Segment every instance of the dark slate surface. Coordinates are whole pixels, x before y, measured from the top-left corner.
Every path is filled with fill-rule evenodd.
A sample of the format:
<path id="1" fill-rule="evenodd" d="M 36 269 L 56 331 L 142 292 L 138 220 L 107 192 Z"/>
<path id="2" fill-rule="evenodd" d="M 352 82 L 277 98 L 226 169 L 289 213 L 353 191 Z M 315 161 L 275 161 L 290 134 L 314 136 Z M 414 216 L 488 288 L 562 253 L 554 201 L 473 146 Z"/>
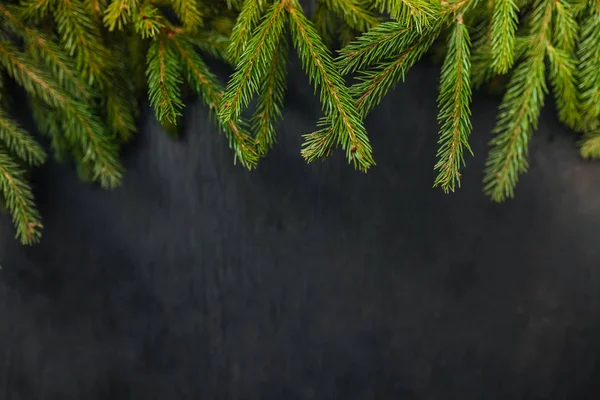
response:
<path id="1" fill-rule="evenodd" d="M 431 188 L 436 140 L 436 67 L 424 65 L 410 73 L 407 83 L 395 90 L 367 120 L 379 165 L 366 175 L 351 170 L 340 155 L 307 167 L 299 155 L 302 133 L 310 132 L 321 112 L 304 75 L 294 66 L 279 146 L 252 174 L 234 165 L 225 141 L 207 120 L 206 110 L 197 103 L 186 110 L 186 135 L 179 143 L 163 135 L 150 117 L 142 127 L 139 141 L 126 157 L 128 171 L 123 187 L 111 193 L 81 183 L 67 166 L 51 165 L 36 174 L 36 191 L 46 227 L 41 245 L 26 249 L 14 242 L 8 218 L 2 218 L 0 266 L 0 400 L 131 399 L 597 399 L 600 395 L 600 166 L 579 160 L 572 135 L 556 122 L 553 111 L 547 106 L 531 150 L 532 171 L 521 180 L 517 199 L 502 205 L 491 204 L 481 193 L 482 165 L 498 99 L 477 94 L 474 106 L 473 159 L 469 159 L 462 191 L 448 197 Z"/>

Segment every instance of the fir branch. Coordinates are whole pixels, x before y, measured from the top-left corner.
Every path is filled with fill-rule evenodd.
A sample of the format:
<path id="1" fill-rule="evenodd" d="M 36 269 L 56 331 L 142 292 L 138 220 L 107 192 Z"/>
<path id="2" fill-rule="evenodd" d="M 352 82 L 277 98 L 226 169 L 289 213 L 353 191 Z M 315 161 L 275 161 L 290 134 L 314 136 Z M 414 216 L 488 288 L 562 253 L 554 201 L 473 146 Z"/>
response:
<path id="1" fill-rule="evenodd" d="M 504 201 L 507 197 L 514 198 L 514 189 L 518 181 L 519 175 L 528 169 L 528 144 L 532 131 L 536 129 L 541 108 L 543 107 L 546 92 L 545 69 L 544 59 L 549 42 L 549 30 L 552 12 L 552 0 L 537 0 L 530 19 L 531 39 L 531 46 L 525 59 L 514 71 L 501 104 L 496 126 L 494 130 L 495 136 L 490 143 L 490 149 L 486 163 L 484 182 L 484 191 L 496 202 Z"/>
<path id="2" fill-rule="evenodd" d="M 555 0 L 554 2 L 552 42 L 558 48 L 562 50 L 569 56 L 574 52 L 579 30 L 578 24 L 575 18 L 575 7 L 566 0 Z"/>
<path id="3" fill-rule="evenodd" d="M 137 129 L 136 120 L 138 113 L 138 108 L 137 101 L 128 85 L 124 82 L 114 81 L 105 92 L 105 99 L 104 103 L 106 111 L 107 122 L 111 132 L 116 134 L 122 141 L 129 141 Z"/>
<path id="4" fill-rule="evenodd" d="M 61 120 L 62 116 L 60 112 L 50 107 L 38 99 L 34 98 L 29 98 L 29 103 L 33 119 L 39 132 L 50 139 L 50 145 L 55 159 L 62 162 L 69 158 L 70 154 L 73 150 L 67 141 L 63 132 Z"/>
<path id="5" fill-rule="evenodd" d="M 237 63 L 237 61 L 244 53 L 254 31 L 258 24 L 267 4 L 267 0 L 245 0 L 230 37 L 230 41 L 228 49 L 228 55 L 231 61 Z"/>
<path id="6" fill-rule="evenodd" d="M 342 74 L 348 74 L 357 70 L 369 67 L 377 63 L 389 58 L 391 54 L 397 54 L 398 50 L 406 49 L 416 38 L 417 32 L 399 22 L 392 21 L 381 23 L 371 30 L 359 37 L 341 50 L 338 61 Z"/>
<path id="7" fill-rule="evenodd" d="M 202 52 L 222 61 L 229 62 L 229 57 L 227 53 L 229 44 L 230 42 L 228 37 L 220 32 L 212 31 L 202 31 L 189 38 L 195 46 Z"/>
<path id="8" fill-rule="evenodd" d="M 106 27 L 111 31 L 116 29 L 121 30 L 132 20 L 133 13 L 137 10 L 137 0 L 112 0 L 104 12 L 103 21 Z"/>
<path id="9" fill-rule="evenodd" d="M 378 19 L 370 12 L 370 1 L 360 0 L 320 0 L 325 6 L 343 19 L 347 26 L 359 32 L 364 32 L 378 24 Z"/>
<path id="10" fill-rule="evenodd" d="M 72 55 L 76 56 L 76 64 L 83 77 L 90 84 L 97 82 L 101 85 L 106 81 L 106 77 L 104 73 L 104 69 L 108 68 L 107 62 L 110 58 L 107 50 L 102 44 L 100 31 L 88 12 L 80 0 L 56 0 L 57 4 L 54 15 L 58 30 L 66 50 Z"/>
<path id="11" fill-rule="evenodd" d="M 406 26 L 415 27 L 417 31 L 421 31 L 425 28 L 430 27 L 437 19 L 439 11 L 437 6 L 433 3 L 423 0 L 375 0 L 375 4 L 381 12 L 386 12 L 390 14 L 392 18 Z"/>
<path id="12" fill-rule="evenodd" d="M 600 28 L 600 5 L 593 5 L 592 5 L 583 20 L 581 31 L 581 38 L 578 45 L 577 54 L 579 60 L 578 71 L 578 85 L 579 93 L 578 108 L 581 115 L 581 119 L 579 129 L 584 131 L 589 130 L 591 131 L 600 128 Z"/>
<path id="13" fill-rule="evenodd" d="M 468 140 L 472 128 L 470 120 L 471 89 L 470 82 L 470 43 L 469 32 L 463 22 L 463 17 L 460 13 L 448 39 L 446 56 L 442 69 L 440 83 L 440 93 L 438 98 L 439 112 L 438 119 L 441 123 L 439 143 L 440 147 L 437 154 L 438 161 L 435 167 L 439 172 L 433 186 L 440 186 L 444 192 L 454 191 L 456 186 L 460 187 L 460 169 L 464 164 L 464 152 L 465 148 L 472 156 L 472 151 L 469 145 Z"/>
<path id="14" fill-rule="evenodd" d="M 236 68 L 227 85 L 219 115 L 224 122 L 237 119 L 241 113 L 248 105 L 252 97 L 258 90 L 269 65 L 277 50 L 277 46 L 285 25 L 286 17 L 284 11 L 284 6 L 288 0 L 284 0 L 273 5 L 268 12 L 250 40 Z"/>
<path id="15" fill-rule="evenodd" d="M 0 109 L 0 139 L 6 148 L 28 164 L 33 166 L 43 164 L 46 158 L 46 154 L 38 142 L 15 122 L 7 116 L 4 110 Z"/>
<path id="16" fill-rule="evenodd" d="M 365 71 L 361 71 L 357 78 L 358 82 L 350 87 L 350 92 L 355 99 L 355 104 L 361 115 L 365 117 L 371 110 L 377 106 L 388 91 L 398 84 L 400 80 L 404 80 L 405 75 L 412 67 L 429 49 L 439 33 L 439 28 L 428 31 L 422 35 L 411 29 L 407 34 L 412 36 L 413 41 L 408 47 L 403 49 L 392 60 L 381 63 L 374 68 Z"/>
<path id="17" fill-rule="evenodd" d="M 558 112 L 559 119 L 568 126 L 574 129 L 579 125 L 580 117 L 579 111 L 577 107 L 577 99 L 578 99 L 575 74 L 576 70 L 575 60 L 564 50 L 548 46 L 547 51 L 550 67 L 550 79 Z"/>
<path id="18" fill-rule="evenodd" d="M 104 128 L 88 105 L 76 101 L 68 95 L 52 77 L 40 70 L 23 57 L 15 48 L 6 41 L 0 40 L 0 62 L 14 79 L 31 95 L 42 100 L 49 105 L 56 109 L 64 123 L 66 132 L 73 132 L 71 136 L 72 141 L 78 143 L 81 147 L 86 159 L 93 165 L 94 173 L 94 180 L 100 180 L 101 185 L 105 187 L 114 187 L 120 182 L 121 174 L 121 167 L 117 159 L 117 150 L 105 134 Z"/>
<path id="19" fill-rule="evenodd" d="M 491 35 L 493 62 L 493 67 L 496 73 L 505 74 L 512 66 L 514 62 L 514 46 L 518 17 L 518 9 L 515 0 L 495 0 L 492 20 Z"/>
<path id="20" fill-rule="evenodd" d="M 39 241 L 41 234 L 42 225 L 40 216 L 35 206 L 33 194 L 31 188 L 25 179 L 25 171 L 18 166 L 5 151 L 4 149 L 0 148 L 0 190 L 4 198 L 6 206 L 12 217 L 13 223 L 16 229 L 16 237 L 24 244 L 32 244 Z"/>
<path id="21" fill-rule="evenodd" d="M 328 122 L 332 127 L 331 139 L 324 143 L 328 146 L 323 146 L 323 142 L 315 139 L 315 135 L 305 135 L 306 139 L 302 153 L 309 162 L 329 151 L 331 142 L 340 145 L 345 150 L 348 161 L 353 163 L 359 170 L 366 171 L 374 162 L 372 155 L 372 150 L 360 115 L 355 108 L 351 97 L 343 79 L 339 73 L 329 52 L 323 43 L 311 22 L 307 19 L 296 0 L 287 0 L 285 4 L 289 14 L 293 40 L 303 66 L 315 88 L 320 88 L 320 96 L 322 107 Z"/>
<path id="22" fill-rule="evenodd" d="M 179 85 L 181 81 L 180 71 L 181 67 L 178 61 L 177 54 L 170 41 L 167 41 L 165 37 L 160 35 L 151 43 L 147 57 L 147 70 L 146 72 L 150 102 L 154 108 L 159 121 L 167 120 L 173 122 L 181 115 L 181 109 L 184 107 L 180 97 L 180 90 Z"/>
<path id="23" fill-rule="evenodd" d="M 328 47 L 332 47 L 334 44 L 336 39 L 334 36 L 338 28 L 339 20 L 333 12 L 328 8 L 327 8 L 323 2 L 318 2 L 312 17 L 316 28 L 323 41 Z"/>
<path id="24" fill-rule="evenodd" d="M 583 139 L 580 143 L 580 153 L 583 158 L 588 159 L 600 159 L 600 130 L 596 130 L 594 131 L 588 132 L 584 135 Z"/>
<path id="25" fill-rule="evenodd" d="M 48 15 L 50 11 L 55 5 L 57 0 L 22 0 L 19 5 L 20 9 L 20 16 L 26 19 L 42 20 Z"/>
<path id="26" fill-rule="evenodd" d="M 192 44 L 182 38 L 176 36 L 173 40 L 185 69 L 186 77 L 187 82 L 209 108 L 213 115 L 218 115 L 222 103 L 223 89 L 217 78 L 210 71 L 202 59 L 194 50 Z M 240 119 L 236 120 L 232 119 L 226 122 L 222 122 L 219 118 L 216 118 L 218 125 L 225 134 L 229 142 L 229 146 L 234 150 L 235 159 L 240 161 L 243 166 L 249 169 L 254 168 L 258 161 L 258 155 L 254 146 L 254 141 L 246 129 L 247 123 Z"/>
<path id="27" fill-rule="evenodd" d="M 256 133 L 256 137 L 257 150 L 260 155 L 265 155 L 276 142 L 276 120 L 281 118 L 287 84 L 287 72 L 288 44 L 285 36 L 281 35 L 280 42 L 277 46 L 279 50 L 272 59 L 267 75 L 264 79 L 260 88 L 256 110 L 252 119 L 253 129 Z"/>
<path id="28" fill-rule="evenodd" d="M 89 100 L 93 97 L 87 84 L 81 80 L 71 57 L 59 46 L 55 42 L 53 38 L 37 30 L 27 27 L 18 16 L 17 10 L 0 4 L 0 19 L 8 26 L 10 30 L 23 38 L 29 51 L 35 53 L 36 57 L 41 59 L 44 64 L 48 66 L 62 87 L 76 97 L 80 97 Z"/>
<path id="29" fill-rule="evenodd" d="M 148 38 L 154 38 L 166 25 L 163 17 L 159 10 L 151 5 L 147 4 L 140 4 L 138 7 L 138 13 L 135 13 L 133 19 L 135 31 L 140 34 L 143 39 Z"/>
<path id="30" fill-rule="evenodd" d="M 178 18 L 181 22 L 186 32 L 193 32 L 203 25 L 203 14 L 202 9 L 203 5 L 196 0 L 169 0 Z"/>

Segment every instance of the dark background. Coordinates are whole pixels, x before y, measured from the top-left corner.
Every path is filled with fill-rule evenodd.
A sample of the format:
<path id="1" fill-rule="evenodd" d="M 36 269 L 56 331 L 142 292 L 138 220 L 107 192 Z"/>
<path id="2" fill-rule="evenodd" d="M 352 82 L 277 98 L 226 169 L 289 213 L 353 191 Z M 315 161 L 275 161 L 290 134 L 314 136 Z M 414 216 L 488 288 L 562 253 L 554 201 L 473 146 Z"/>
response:
<path id="1" fill-rule="evenodd" d="M 497 206 L 481 194 L 482 167 L 499 99 L 478 93 L 474 98 L 472 146 L 477 157 L 469 158 L 462 189 L 449 197 L 431 187 L 437 137 L 436 102 L 438 66 L 422 64 L 373 112 L 367 122 L 378 166 L 365 176 L 347 165 L 340 153 L 325 162 L 306 165 L 299 155 L 302 134 L 312 131 L 320 114 L 319 104 L 297 62 L 291 68 L 287 107 L 275 151 L 253 173 L 234 166 L 225 139 L 207 119 L 207 110 L 196 102 L 186 109 L 184 138 L 176 142 L 162 133 L 148 110 L 137 142 L 125 157 L 128 170 L 123 187 L 110 193 L 80 182 L 70 167 L 52 164 L 35 172 L 34 183 L 45 226 L 42 244 L 24 249 L 14 239 L 9 217 L 3 217 L 0 236 L 0 400 L 128 399 L 598 399 L 600 392 L 600 165 L 579 160 L 574 136 L 558 123 L 550 106 L 546 107 L 531 148 L 531 171 L 520 180 L 516 200 Z"/>

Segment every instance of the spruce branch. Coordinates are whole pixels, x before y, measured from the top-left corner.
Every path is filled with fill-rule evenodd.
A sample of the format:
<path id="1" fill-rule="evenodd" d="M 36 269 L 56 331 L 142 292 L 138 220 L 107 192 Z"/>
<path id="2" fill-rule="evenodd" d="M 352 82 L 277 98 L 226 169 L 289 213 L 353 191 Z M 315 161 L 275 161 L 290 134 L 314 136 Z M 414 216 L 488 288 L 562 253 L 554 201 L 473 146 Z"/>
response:
<path id="1" fill-rule="evenodd" d="M 404 49 L 415 40 L 416 34 L 411 28 L 399 22 L 392 21 L 382 23 L 359 37 L 341 50 L 340 55 L 337 61 L 343 75 L 348 74 L 371 66 L 387 59 L 399 49 Z"/>
<path id="2" fill-rule="evenodd" d="M 218 115 L 224 122 L 237 119 L 250 102 L 253 96 L 258 90 L 270 63 L 277 51 L 277 46 L 285 26 L 286 18 L 284 7 L 287 0 L 283 0 L 274 4 L 267 12 L 262 22 L 250 40 L 239 61 L 236 68 L 227 85 L 222 101 L 222 106 Z"/>
<path id="3" fill-rule="evenodd" d="M 263 14 L 267 4 L 267 0 L 245 0 L 235 25 L 232 30 L 228 51 L 228 56 L 235 64 L 245 51 L 248 43 Z"/>
<path id="4" fill-rule="evenodd" d="M 0 139 L 3 143 L 4 147 L 13 153 L 29 165 L 34 166 L 40 165 L 44 163 L 46 158 L 46 154 L 43 149 L 35 139 L 27 132 L 19 126 L 17 122 L 9 118 L 4 111 L 0 108 Z"/>
<path id="5" fill-rule="evenodd" d="M 183 104 L 180 97 L 181 69 L 176 52 L 171 43 L 164 35 L 159 35 L 151 44 L 147 56 L 147 69 L 146 73 L 150 103 L 154 107 L 158 121 L 166 120 L 175 123 L 177 118 L 181 115 Z"/>
<path id="6" fill-rule="evenodd" d="M 324 4 L 326 8 L 332 11 L 341 17 L 348 27 L 360 32 L 364 32 L 378 24 L 378 20 L 376 17 L 370 10 L 370 2 L 365 0 L 320 0 L 320 3 Z"/>
<path id="7" fill-rule="evenodd" d="M 376 67 L 363 71 L 361 71 L 357 77 L 358 83 L 351 86 L 350 91 L 355 100 L 355 104 L 361 115 L 364 117 L 379 104 L 385 95 L 404 78 L 406 74 L 412 67 L 429 49 L 439 33 L 439 26 L 435 29 L 429 30 L 420 35 L 415 30 L 407 31 L 407 35 L 411 36 L 406 41 L 409 45 L 403 48 L 399 49 L 400 51 L 393 59 L 380 63 Z"/>
<path id="8" fill-rule="evenodd" d="M 90 85 L 96 82 L 101 85 L 107 80 L 104 70 L 108 68 L 107 62 L 110 58 L 107 49 L 103 46 L 100 32 L 90 15 L 89 12 L 79 0 L 55 0 L 57 4 L 54 11 L 54 15 L 58 31 L 65 47 L 71 56 L 75 55 L 76 63 L 79 71 L 81 71 L 82 77 L 87 80 Z"/>
<path id="9" fill-rule="evenodd" d="M 285 2 L 290 19 L 293 40 L 304 69 L 315 89 L 319 88 L 322 107 L 328 122 L 332 127 L 331 138 L 323 142 L 314 134 L 305 135 L 306 140 L 302 152 L 303 156 L 309 161 L 313 161 L 318 157 L 328 153 L 332 144 L 339 145 L 345 150 L 348 161 L 353 163 L 358 170 L 365 171 L 374 164 L 371 147 L 360 115 L 355 108 L 351 97 L 343 79 L 339 73 L 332 57 L 312 24 L 305 16 L 296 0 L 287 0 Z"/>
<path id="10" fill-rule="evenodd" d="M 577 107 L 577 101 L 578 97 L 576 83 L 576 68 L 575 61 L 566 51 L 552 46 L 547 46 L 547 52 L 550 68 L 549 74 L 560 121 L 574 129 L 579 125 L 580 117 L 579 111 Z"/>
<path id="11" fill-rule="evenodd" d="M 278 51 L 273 58 L 269 67 L 268 72 L 261 85 L 259 92 L 256 110 L 252 118 L 252 122 L 258 154 L 265 155 L 276 142 L 276 120 L 281 119 L 283 106 L 287 84 L 287 71 L 288 45 L 286 36 L 282 35 L 278 46 Z"/>
<path id="12" fill-rule="evenodd" d="M 200 96 L 203 101 L 209 108 L 217 123 L 226 136 L 229 142 L 229 147 L 234 150 L 235 160 L 239 160 L 242 165 L 249 169 L 253 169 L 256 165 L 259 158 L 255 148 L 253 139 L 247 131 L 247 123 L 240 118 L 236 120 L 232 119 L 224 122 L 217 117 L 222 106 L 223 88 L 215 75 L 211 73 L 208 67 L 201 58 L 194 50 L 193 45 L 183 38 L 175 36 L 173 40 L 183 64 L 187 81 L 191 88 Z"/>
<path id="13" fill-rule="evenodd" d="M 422 0 L 375 0 L 375 3 L 381 12 L 389 13 L 393 19 L 408 26 L 415 27 L 418 32 L 428 27 L 437 20 L 439 10 L 435 3 Z"/>
<path id="14" fill-rule="evenodd" d="M 514 0 L 495 0 L 492 21 L 491 35 L 493 62 L 493 67 L 496 73 L 505 74 L 512 66 L 514 61 L 514 46 L 518 17 L 518 8 Z"/>
<path id="15" fill-rule="evenodd" d="M 76 67 L 71 57 L 55 42 L 54 38 L 40 31 L 30 28 L 24 24 L 18 15 L 18 11 L 14 8 L 0 4 L 0 19 L 10 31 L 22 37 L 30 53 L 41 60 L 51 71 L 54 76 L 65 90 L 72 93 L 76 97 L 80 97 L 90 101 L 93 97 L 90 88 L 85 82 L 81 80 Z"/>
<path id="16" fill-rule="evenodd" d="M 580 144 L 580 153 L 583 158 L 588 159 L 600 159 L 600 130 L 596 130 L 594 131 L 588 132 L 584 135 L 583 139 Z"/>
<path id="17" fill-rule="evenodd" d="M 518 181 L 519 175 L 528 169 L 528 145 L 532 131 L 536 129 L 541 108 L 543 107 L 545 95 L 547 91 L 545 76 L 545 65 L 544 61 L 549 42 L 549 29 L 552 13 L 552 0 L 537 0 L 531 16 L 530 24 L 531 36 L 531 47 L 526 55 L 526 59 L 514 71 L 501 104 L 496 126 L 494 130 L 495 136 L 490 143 L 490 148 L 487 160 L 484 181 L 484 190 L 494 201 L 499 202 L 514 197 L 514 189 Z"/>
<path id="18" fill-rule="evenodd" d="M 154 38 L 166 25 L 163 16 L 157 8 L 149 4 L 140 4 L 138 7 L 138 13 L 134 13 L 133 19 L 134 27 L 136 31 L 143 39 L 148 38 Z"/>
<path id="19" fill-rule="evenodd" d="M 193 32 L 203 25 L 203 13 L 202 9 L 203 5 L 196 0 L 169 0 L 178 18 L 182 23 L 184 29 L 189 32 Z"/>
<path id="20" fill-rule="evenodd" d="M 105 187 L 113 187 L 119 184 L 121 176 L 121 166 L 117 159 L 117 149 L 106 135 L 103 127 L 98 118 L 93 112 L 88 105 L 76 101 L 67 93 L 47 74 L 31 63 L 8 42 L 0 40 L 0 62 L 11 76 L 31 95 L 43 101 L 57 110 L 63 121 L 65 134 L 71 133 L 71 142 L 77 142 L 81 148 L 86 160 L 93 166 L 93 178 L 100 181 L 101 185 Z"/>
<path id="21" fill-rule="evenodd" d="M 110 31 L 116 30 L 122 30 L 132 19 L 132 17 L 137 9 L 137 0 L 112 0 L 104 12 L 103 21 L 105 25 Z"/>
<path id="22" fill-rule="evenodd" d="M 460 169 L 464 164 L 464 149 L 473 155 L 468 140 L 471 131 L 470 112 L 471 95 L 470 76 L 470 39 L 468 30 L 463 22 L 463 15 L 459 14 L 447 42 L 447 51 L 445 60 L 442 67 L 440 83 L 440 93 L 438 99 L 439 114 L 438 119 L 441 123 L 439 143 L 440 147 L 437 154 L 438 161 L 434 168 L 439 171 L 433 186 L 440 186 L 444 192 L 454 191 L 456 186 L 460 187 Z"/>
<path id="23" fill-rule="evenodd" d="M 600 128 L 600 27 L 600 6 L 590 2 L 591 5 L 584 18 L 581 28 L 581 37 L 578 45 L 577 54 L 579 61 L 577 77 L 578 77 L 578 86 L 579 92 L 578 107 L 581 117 L 579 129 L 585 131 L 592 131 Z"/>
<path id="24" fill-rule="evenodd" d="M 553 44 L 558 48 L 562 50 L 569 56 L 574 52 L 579 32 L 579 28 L 576 19 L 575 6 L 568 2 L 568 0 L 555 0 L 553 4 L 554 8 L 552 26 L 553 24 L 552 40 Z"/>
<path id="25" fill-rule="evenodd" d="M 16 229 L 16 237 L 24 244 L 32 244 L 38 241 L 41 236 L 42 225 L 40 216 L 35 206 L 33 193 L 28 183 L 25 179 L 25 171 L 18 166 L 6 152 L 3 148 L 0 148 L 0 190 L 5 201 L 5 204 L 12 217 L 13 223 Z"/>

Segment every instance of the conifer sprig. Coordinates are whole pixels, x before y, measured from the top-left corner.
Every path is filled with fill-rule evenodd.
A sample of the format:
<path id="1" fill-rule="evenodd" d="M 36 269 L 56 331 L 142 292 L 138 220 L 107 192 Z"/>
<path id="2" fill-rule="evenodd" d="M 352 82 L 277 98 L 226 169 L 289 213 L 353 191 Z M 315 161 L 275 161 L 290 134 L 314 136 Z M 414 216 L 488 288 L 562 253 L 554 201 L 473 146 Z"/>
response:
<path id="1" fill-rule="evenodd" d="M 376 5 L 380 11 L 390 14 L 393 19 L 404 24 L 415 28 L 420 31 L 434 23 L 439 17 L 439 8 L 436 3 L 423 0 L 375 0 Z"/>
<path id="2" fill-rule="evenodd" d="M 256 110 L 252 118 L 253 129 L 256 133 L 255 139 L 258 153 L 262 155 L 266 154 L 276 142 L 276 128 L 277 120 L 281 118 L 287 84 L 287 69 L 288 47 L 287 38 L 282 34 L 278 46 L 278 51 L 273 58 L 266 77 L 263 81 L 259 92 Z"/>
<path id="3" fill-rule="evenodd" d="M 458 14 L 451 33 L 448 39 L 446 57 L 442 67 L 440 83 L 440 93 L 438 98 L 439 112 L 438 119 L 441 123 L 438 155 L 438 161 L 435 167 L 439 172 L 433 186 L 439 186 L 447 193 L 455 190 L 456 186 L 460 187 L 460 169 L 464 164 L 464 150 L 472 154 L 468 141 L 471 130 L 470 113 L 471 94 L 470 75 L 470 39 L 468 30 L 464 24 L 462 14 Z"/>
<path id="4" fill-rule="evenodd" d="M 237 59 L 244 53 L 247 44 L 259 22 L 262 15 L 267 4 L 267 0 L 245 0 L 241 11 L 237 19 L 236 24 L 233 29 L 230 38 L 228 50 L 228 55 L 232 61 L 237 63 Z"/>
<path id="5" fill-rule="evenodd" d="M 35 206 L 33 194 L 31 188 L 24 177 L 25 171 L 18 166 L 6 152 L 3 148 L 0 147 L 0 191 L 4 199 L 6 208 L 8 209 L 12 217 L 16 230 L 16 237 L 24 244 L 31 244 L 36 242 L 40 239 L 42 226 L 40 216 Z"/>
<path id="6" fill-rule="evenodd" d="M 316 89 L 320 88 L 320 97 L 327 122 L 333 129 L 328 133 L 331 137 L 322 140 L 321 135 L 313 134 L 305 135 L 305 142 L 302 154 L 309 162 L 330 152 L 332 144 L 339 145 L 345 150 L 348 161 L 353 163 L 356 169 L 365 171 L 374 164 L 371 147 L 360 115 L 355 108 L 351 97 L 343 79 L 339 73 L 332 57 L 312 24 L 305 16 L 296 0 L 286 0 L 286 7 L 288 11 L 294 43 L 304 68 Z"/>
<path id="7" fill-rule="evenodd" d="M 537 0 L 530 19 L 531 41 L 532 45 L 525 56 L 526 58 L 514 71 L 501 104 L 496 126 L 494 130 L 495 136 L 490 143 L 490 148 L 487 160 L 484 181 L 484 190 L 493 200 L 498 202 L 514 197 L 514 190 L 520 175 L 528 170 L 528 147 L 531 134 L 537 127 L 539 115 L 544 103 L 544 97 L 547 92 L 546 81 L 545 54 L 549 45 L 550 25 L 552 13 L 552 0 Z"/>
<path id="8" fill-rule="evenodd" d="M 325 6 L 325 7 L 341 17 L 347 25 L 347 26 L 356 31 L 361 32 L 365 31 L 373 27 L 378 23 L 378 19 L 372 14 L 369 2 L 365 0 L 320 0 Z"/>
<path id="9" fill-rule="evenodd" d="M 581 28 L 581 37 L 578 47 L 577 52 L 579 63 L 577 74 L 579 94 L 578 107 L 581 117 L 579 128 L 584 131 L 593 131 L 600 127 L 600 28 L 600 5 L 590 1 L 590 7 L 586 11 Z"/>
<path id="10" fill-rule="evenodd" d="M 600 157 L 600 130 L 594 130 L 596 131 L 587 132 L 584 136 L 581 142 L 580 146 L 580 153 L 583 158 L 589 159 L 593 158 L 598 160 Z"/>
<path id="11" fill-rule="evenodd" d="M 250 40 L 239 61 L 236 69 L 229 81 L 222 101 L 222 105 L 219 116 L 224 122 L 237 119 L 250 102 L 253 96 L 259 89 L 262 80 L 271 62 L 277 51 L 277 47 L 286 22 L 285 5 L 285 0 L 274 4 L 267 12 L 262 22 Z"/>
<path id="12" fill-rule="evenodd" d="M 493 67 L 495 72 L 503 74 L 507 72 L 512 67 L 514 60 L 514 44 L 517 27 L 518 13 L 518 8 L 514 0 L 494 0 L 494 6 L 491 27 L 491 37 L 493 61 Z"/>
<path id="13" fill-rule="evenodd" d="M 185 39 L 175 37 L 173 40 L 183 64 L 187 82 L 196 93 L 200 95 L 202 100 L 209 108 L 212 115 L 218 116 L 220 110 L 222 106 L 223 89 L 217 78 L 212 74 L 202 59 L 195 51 L 192 45 Z M 247 131 L 247 123 L 240 118 L 236 120 L 232 119 L 224 122 L 216 118 L 219 125 L 228 139 L 230 148 L 234 150 L 235 158 L 246 168 L 251 169 L 255 167 L 258 161 L 259 157 L 255 148 L 253 139 Z"/>
<path id="14" fill-rule="evenodd" d="M 36 140 L 27 132 L 19 126 L 17 122 L 10 119 L 2 109 L 0 109 L 0 139 L 6 149 L 8 149 L 26 163 L 30 165 L 35 166 L 43 164 L 46 158 L 46 153 Z"/>
<path id="15" fill-rule="evenodd" d="M 147 75 L 150 103 L 154 107 L 158 121 L 166 121 L 175 123 L 180 115 L 183 105 L 180 97 L 181 95 L 179 86 L 182 81 L 181 76 L 181 66 L 178 62 L 177 55 L 170 41 L 164 36 L 159 35 L 151 44 L 147 56 Z"/>

